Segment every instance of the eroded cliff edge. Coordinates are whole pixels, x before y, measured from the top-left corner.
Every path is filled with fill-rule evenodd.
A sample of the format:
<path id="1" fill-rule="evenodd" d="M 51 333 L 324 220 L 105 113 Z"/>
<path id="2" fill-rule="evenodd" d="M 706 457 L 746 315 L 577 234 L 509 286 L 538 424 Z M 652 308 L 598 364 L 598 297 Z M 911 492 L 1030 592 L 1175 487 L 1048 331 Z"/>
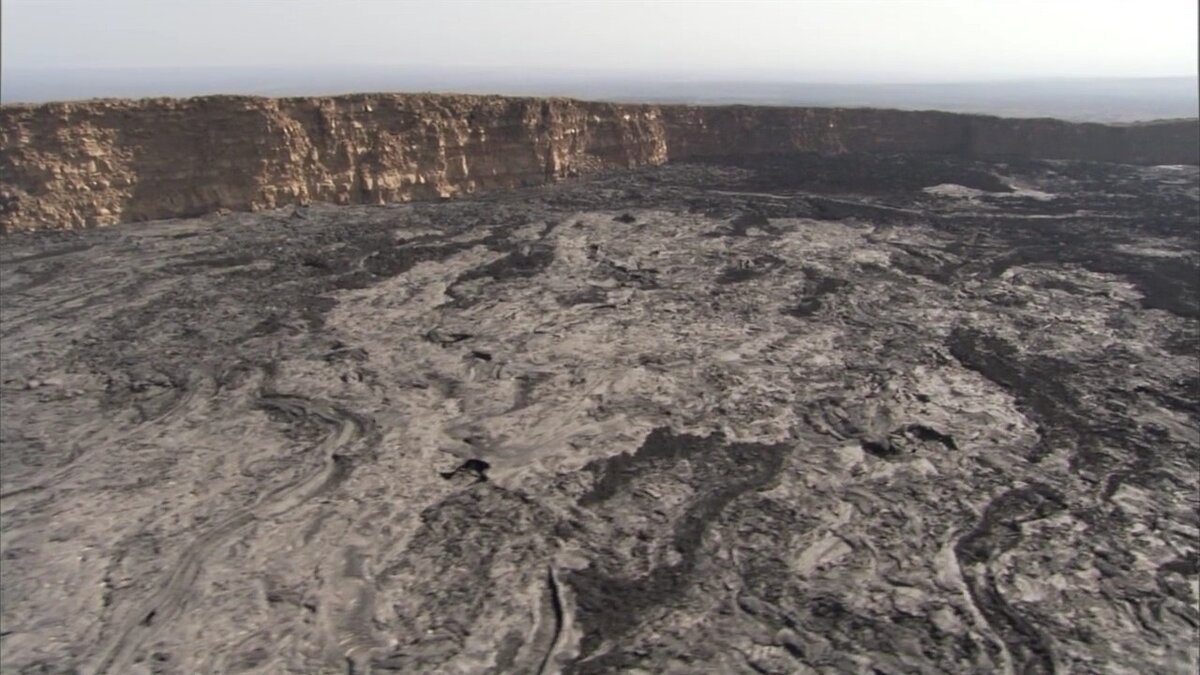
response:
<path id="1" fill-rule="evenodd" d="M 203 97 L 190 99 L 108 100 L 0 107 L 0 230 L 76 227 L 203 214 L 221 209 L 252 210 L 316 201 L 349 204 L 447 198 L 478 191 L 535 185 L 592 171 L 662 164 L 668 161 L 794 152 L 912 152 L 968 157 L 1077 159 L 1142 164 L 1200 164 L 1200 127 L 1195 119 L 1128 126 L 1076 124 L 1046 119 L 1010 119 L 945 113 L 863 109 L 623 105 L 575 100 L 445 95 L 365 94 L 318 98 Z"/>

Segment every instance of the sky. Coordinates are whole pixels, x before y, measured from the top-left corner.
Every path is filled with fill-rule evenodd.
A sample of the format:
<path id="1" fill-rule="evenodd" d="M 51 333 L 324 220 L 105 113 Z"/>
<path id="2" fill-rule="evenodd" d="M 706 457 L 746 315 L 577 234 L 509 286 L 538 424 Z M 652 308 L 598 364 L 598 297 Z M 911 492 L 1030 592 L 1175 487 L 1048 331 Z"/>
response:
<path id="1" fill-rule="evenodd" d="M 796 0 L 781 2 L 582 0 L 567 2 L 364 0 L 4 0 L 0 6 L 0 68 L 9 72 L 34 68 L 82 71 L 88 69 L 310 67 L 360 66 L 499 69 L 514 72 L 581 72 L 614 77 L 757 78 L 820 82 L 942 82 L 1055 77 L 1141 77 L 1195 75 L 1197 71 L 1197 0 Z"/>

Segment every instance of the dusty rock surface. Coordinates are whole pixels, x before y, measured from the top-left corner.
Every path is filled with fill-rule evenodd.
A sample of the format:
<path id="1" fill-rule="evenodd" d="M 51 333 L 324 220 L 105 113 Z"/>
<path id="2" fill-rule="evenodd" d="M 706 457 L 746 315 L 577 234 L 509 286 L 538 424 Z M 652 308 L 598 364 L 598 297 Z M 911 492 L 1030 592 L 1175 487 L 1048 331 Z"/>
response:
<path id="1" fill-rule="evenodd" d="M 277 209 L 67 233 L 10 234 L 0 255 L 2 297 L 0 670 L 7 673 L 610 673 L 910 673 L 1191 672 L 1196 662 L 1200 591 L 1200 414 L 1197 169 L 1052 162 L 989 164 L 904 156 L 770 159 L 743 165 L 680 164 L 447 203 Z"/>
<path id="2" fill-rule="evenodd" d="M 658 165 L 671 161 L 793 152 L 906 152 L 969 158 L 1049 158 L 1147 164 L 1200 164 L 1200 122 L 1194 119 L 1121 126 L 1070 123 L 1051 119 L 1008 119 L 927 111 L 736 106 L 701 107 L 615 104 L 562 99 L 416 94 L 358 94 L 334 97 L 276 99 L 222 96 L 181 99 L 109 100 L 0 107 L 0 231 L 69 228 L 202 215 L 223 210 L 252 211 L 308 203 L 373 204 L 445 199 L 487 191 L 532 186 L 598 171 Z"/>

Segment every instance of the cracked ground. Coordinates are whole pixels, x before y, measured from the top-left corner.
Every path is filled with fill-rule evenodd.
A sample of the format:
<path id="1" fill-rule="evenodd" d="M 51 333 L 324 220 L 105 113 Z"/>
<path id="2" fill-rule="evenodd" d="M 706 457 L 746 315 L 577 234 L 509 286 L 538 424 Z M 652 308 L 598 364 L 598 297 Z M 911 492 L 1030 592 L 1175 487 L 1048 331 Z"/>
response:
<path id="1" fill-rule="evenodd" d="M 1200 262 L 1198 169 L 1047 162 L 1004 164 L 853 155 L 670 166 L 452 202 L 371 207 L 311 207 L 5 238 L 0 260 L 3 319 L 0 455 L 2 671 L 16 673 L 639 673 L 1188 673 L 1195 667 L 1200 623 Z"/>

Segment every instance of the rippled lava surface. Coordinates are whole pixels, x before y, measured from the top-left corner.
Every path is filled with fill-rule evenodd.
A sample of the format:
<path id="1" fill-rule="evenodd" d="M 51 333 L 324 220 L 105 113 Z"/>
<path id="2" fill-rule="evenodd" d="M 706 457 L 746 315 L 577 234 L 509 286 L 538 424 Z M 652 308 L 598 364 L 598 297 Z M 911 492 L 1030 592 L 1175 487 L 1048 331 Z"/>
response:
<path id="1" fill-rule="evenodd" d="M 18 673 L 611 673 L 957 673 L 1192 672 L 1200 623 L 1200 249 L 1198 169 L 1045 162 L 987 164 L 855 155 L 834 158 L 784 157 L 747 164 L 684 164 L 454 202 L 368 207 L 321 206 L 5 238 L 1 254 L 0 671 Z"/>

